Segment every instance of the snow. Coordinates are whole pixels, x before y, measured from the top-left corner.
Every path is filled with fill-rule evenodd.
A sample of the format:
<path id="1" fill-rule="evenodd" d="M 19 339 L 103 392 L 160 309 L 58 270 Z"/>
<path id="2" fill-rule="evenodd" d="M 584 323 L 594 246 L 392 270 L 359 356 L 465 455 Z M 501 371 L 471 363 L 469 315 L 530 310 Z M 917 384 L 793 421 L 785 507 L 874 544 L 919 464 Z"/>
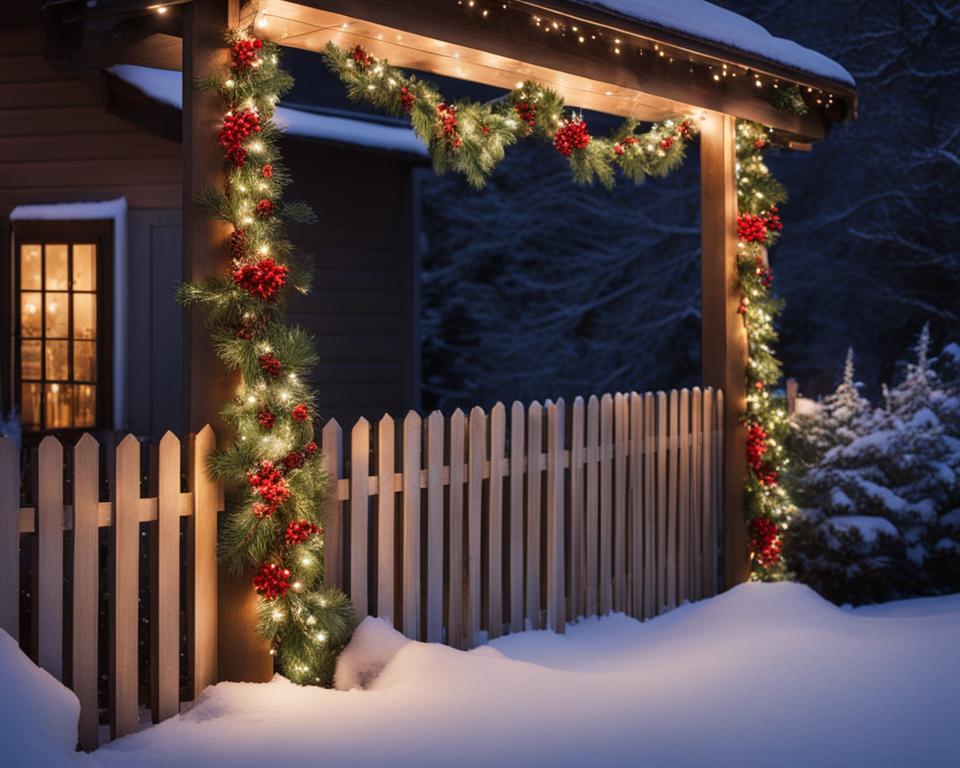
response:
<path id="1" fill-rule="evenodd" d="M 185 714 L 106 745 L 90 755 L 72 755 L 53 737 L 63 757 L 46 765 L 85 768 L 262 768 L 266 765 L 359 767 L 522 766 L 743 766 L 762 760 L 783 767 L 951 765 L 960 751 L 960 729 L 953 727 L 960 700 L 960 673 L 955 642 L 960 632 L 960 595 L 843 611 L 801 584 L 745 584 L 712 599 L 683 607 L 643 624 L 621 615 L 582 621 L 562 636 L 543 631 L 506 636 L 468 654 L 438 645 L 404 641 L 368 690 L 336 691 L 294 686 L 280 676 L 265 684 L 224 683 L 208 689 Z M 357 638 L 363 648 L 346 666 L 385 648 L 391 634 L 373 621 Z M 9 742 L 13 725 L 3 721 L 0 737 Z"/>
<path id="2" fill-rule="evenodd" d="M 364 688 L 370 685 L 400 649 L 410 642 L 388 622 L 380 618 L 366 617 L 355 631 L 349 645 L 341 654 L 338 660 L 334 683 L 336 689 L 346 691 L 355 688 Z"/>
<path id="3" fill-rule="evenodd" d="M 46 768 L 66 763 L 66 757 L 72 753 L 76 744 L 79 702 L 73 693 L 64 687 L 52 676 L 32 663 L 20 650 L 16 642 L 9 634 L 0 629 L 0 741 L 2 745 L 2 764 L 14 768 Z"/>
<path id="4" fill-rule="evenodd" d="M 275 114 L 275 123 L 287 133 L 292 135 L 423 156 L 427 155 L 426 147 L 416 136 L 410 128 L 376 123 L 364 120 L 317 114 L 278 105 Z M 180 72 L 133 65 L 116 65 L 108 69 L 111 73 L 141 90 L 149 97 L 178 109 L 182 109 L 182 77 Z"/>
<path id="5" fill-rule="evenodd" d="M 772 36 L 765 28 L 745 17 L 703 0 L 573 0 L 579 4 L 604 8 L 619 15 L 737 49 L 792 68 L 851 86 L 856 84 L 848 71 L 838 63 L 824 55 L 789 40 Z"/>
<path id="6" fill-rule="evenodd" d="M 837 531 L 858 530 L 865 542 L 870 543 L 874 542 L 881 533 L 893 537 L 899 537 L 899 532 L 892 522 L 885 518 L 872 516 L 835 516 L 826 520 L 824 524 Z"/>

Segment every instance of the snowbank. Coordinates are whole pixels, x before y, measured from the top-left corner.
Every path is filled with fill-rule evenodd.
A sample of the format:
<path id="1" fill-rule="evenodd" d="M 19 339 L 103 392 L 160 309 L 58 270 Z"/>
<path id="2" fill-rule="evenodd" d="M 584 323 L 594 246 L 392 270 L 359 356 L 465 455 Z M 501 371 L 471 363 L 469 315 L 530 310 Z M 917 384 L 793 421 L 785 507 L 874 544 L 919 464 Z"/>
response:
<path id="1" fill-rule="evenodd" d="M 59 683 L 54 677 L 38 667 L 24 654 L 10 635 L 0 629 L 0 763 L 11 768 L 51 768 L 69 764 L 72 760 L 77 741 L 77 726 L 79 715 L 79 702 L 72 692 Z"/>
<path id="2" fill-rule="evenodd" d="M 334 682 L 335 688 L 342 691 L 368 687 L 402 647 L 411 642 L 388 622 L 380 618 L 366 617 L 354 632 L 350 642 L 338 658 Z"/>
<path id="3" fill-rule="evenodd" d="M 156 768 L 167 766 L 261 768 L 265 765 L 418 768 L 457 766 L 669 766 L 673 768 L 753 765 L 760 759 L 784 767 L 950 765 L 960 751 L 960 730 L 953 726 L 960 703 L 960 669 L 956 656 L 956 639 L 960 634 L 960 596 L 926 600 L 913 612 L 903 604 L 842 611 L 804 586 L 785 584 L 749 584 L 643 624 L 618 615 L 570 626 L 565 636 L 537 631 L 506 637 L 469 654 L 419 642 L 404 642 L 368 690 L 335 691 L 296 687 L 279 677 L 269 684 L 222 684 L 208 690 L 190 712 L 80 758 L 86 766 Z M 373 625 L 366 641 L 382 649 L 387 634 Z"/>

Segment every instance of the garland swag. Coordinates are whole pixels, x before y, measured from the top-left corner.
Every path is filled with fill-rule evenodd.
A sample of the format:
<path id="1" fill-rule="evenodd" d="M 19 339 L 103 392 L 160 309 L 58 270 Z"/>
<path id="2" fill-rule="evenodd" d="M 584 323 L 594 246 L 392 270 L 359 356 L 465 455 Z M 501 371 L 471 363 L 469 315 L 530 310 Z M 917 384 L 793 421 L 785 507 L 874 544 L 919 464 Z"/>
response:
<path id="1" fill-rule="evenodd" d="M 330 684 L 337 655 L 349 639 L 355 623 L 352 607 L 343 592 L 323 587 L 323 532 L 320 515 L 329 483 L 321 464 L 314 432 L 315 396 L 302 377 L 317 359 L 309 332 L 284 321 L 284 294 L 292 288 L 305 293 L 309 287 L 309 272 L 294 259 L 292 245 L 284 236 L 284 220 L 312 222 L 313 214 L 304 203 L 284 202 L 281 194 L 289 181 L 277 147 L 278 130 L 272 119 L 277 101 L 292 86 L 292 79 L 279 65 L 279 49 L 242 29 L 228 32 L 229 70 L 199 84 L 220 96 L 226 109 L 218 139 L 224 153 L 226 191 L 205 193 L 199 202 L 213 215 L 233 226 L 229 243 L 231 267 L 225 276 L 182 286 L 178 294 L 182 304 L 203 306 L 215 351 L 226 368 L 241 373 L 236 398 L 224 406 L 220 417 L 235 429 L 235 443 L 214 455 L 209 470 L 229 487 L 227 521 L 220 534 L 220 559 L 236 573 L 256 570 L 251 583 L 258 596 L 258 632 L 267 640 L 283 674 L 298 684 Z"/>
<path id="2" fill-rule="evenodd" d="M 524 138 L 535 137 L 548 141 L 569 161 L 575 182 L 613 186 L 617 169 L 629 180 L 640 183 L 648 176 L 665 176 L 683 162 L 686 144 L 697 132 L 697 120 L 689 116 L 657 123 L 640 133 L 638 121 L 627 119 L 610 138 L 592 137 L 581 114 L 567 111 L 560 95 L 538 83 L 526 82 L 496 101 L 484 103 L 468 100 L 447 102 L 433 85 L 387 64 L 357 45 L 347 52 L 330 42 L 323 51 L 328 66 L 344 83 L 350 98 L 408 118 L 413 130 L 427 144 L 436 173 L 460 172 L 474 188 L 481 189 L 509 146 Z M 783 304 L 771 294 L 772 276 L 766 252 L 782 231 L 778 208 L 786 199 L 786 191 L 763 162 L 763 151 L 770 147 L 769 131 L 756 123 L 738 121 L 736 139 L 738 199 L 738 270 L 742 301 L 738 309 L 744 320 L 748 341 L 746 444 L 749 472 L 746 483 L 752 577 L 769 581 L 787 576 L 781 553 L 782 534 L 794 509 L 788 494 L 780 482 L 780 474 L 787 461 L 782 444 L 787 422 L 784 400 L 774 391 L 783 375 L 773 348 L 778 337 L 774 326 Z M 795 112 L 790 103 L 782 108 Z"/>

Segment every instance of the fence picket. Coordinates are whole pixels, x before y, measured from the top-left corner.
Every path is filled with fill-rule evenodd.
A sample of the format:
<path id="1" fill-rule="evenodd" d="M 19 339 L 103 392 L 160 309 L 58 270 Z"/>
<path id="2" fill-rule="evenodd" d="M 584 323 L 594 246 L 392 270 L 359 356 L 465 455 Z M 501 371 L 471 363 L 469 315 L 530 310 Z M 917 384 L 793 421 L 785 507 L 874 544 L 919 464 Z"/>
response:
<path id="1" fill-rule="evenodd" d="M 690 598 L 689 588 L 690 572 L 690 509 L 689 476 L 690 467 L 689 390 L 685 388 L 679 392 L 679 411 L 678 434 L 679 445 L 678 506 L 677 518 L 678 530 L 678 601 L 682 603 Z"/>
<path id="2" fill-rule="evenodd" d="M 212 428 L 208 424 L 191 438 L 190 481 L 193 494 L 193 513 L 188 526 L 190 545 L 188 557 L 190 564 L 192 609 L 190 615 L 190 631 L 192 650 L 194 698 L 217 680 L 218 603 L 217 598 L 217 559 L 216 555 L 217 519 L 220 497 L 219 483 L 210 478 L 207 469 L 209 458 L 216 448 L 216 439 Z"/>
<path id="3" fill-rule="evenodd" d="M 678 410 L 678 394 L 675 389 L 669 392 L 668 461 L 667 558 L 667 608 L 671 609 L 677 606 L 677 549 L 678 533 L 677 518 L 679 457 Z"/>
<path id="4" fill-rule="evenodd" d="M 510 633 L 523 631 L 524 567 L 523 539 L 524 535 L 524 457 L 525 415 L 523 405 L 515 401 L 511 407 L 510 430 L 510 505 L 509 567 Z"/>
<path id="5" fill-rule="evenodd" d="M 503 571 L 503 479 L 505 472 L 505 409 L 502 403 L 497 402 L 492 409 L 490 416 L 490 467 L 488 501 L 488 549 L 487 554 L 488 572 L 487 629 L 491 640 L 503 634 L 503 603 L 502 599 L 503 587 L 502 577 Z"/>
<path id="6" fill-rule="evenodd" d="M 629 461 L 630 489 L 628 508 L 628 541 L 629 545 L 628 560 L 628 593 L 627 612 L 634 617 L 642 617 L 642 553 L 643 539 L 642 535 L 643 473 L 643 427 L 642 398 L 635 392 L 631 392 L 629 396 L 630 440 L 630 457 Z"/>
<path id="7" fill-rule="evenodd" d="M 19 585 L 20 565 L 20 475 L 19 456 L 16 445 L 8 438 L 0 437 L 0 628 L 9 633 L 15 640 L 19 639 L 19 615 L 20 593 Z"/>
<path id="8" fill-rule="evenodd" d="M 80 715 L 78 725 L 78 745 L 85 750 L 95 749 L 99 742 L 98 691 L 99 557 L 99 447 L 95 439 L 85 433 L 73 448 L 73 556 L 72 687 L 80 703 Z M 175 567 L 179 579 L 179 561 Z M 178 669 L 175 681 L 180 677 Z"/>
<path id="9" fill-rule="evenodd" d="M 644 464 L 643 513 L 643 618 L 648 619 L 655 615 L 658 603 L 657 593 L 658 585 L 655 567 L 657 547 L 656 533 L 657 529 L 657 487 L 655 399 L 653 394 L 648 392 L 643 397 L 644 450 L 643 459 Z"/>
<path id="10" fill-rule="evenodd" d="M 547 626 L 557 633 L 565 633 L 565 570 L 564 565 L 565 535 L 564 462 L 563 458 L 565 403 L 561 397 L 548 410 L 546 535 L 547 573 Z"/>
<path id="11" fill-rule="evenodd" d="M 718 524 L 719 516 L 723 508 L 723 495 L 722 480 L 724 433 L 724 394 L 721 389 L 714 392 L 714 410 L 712 423 L 716 425 L 713 449 L 713 459 L 715 470 L 712 475 L 713 483 L 713 505 L 708 518 L 708 526 L 705 533 L 708 541 L 718 541 Z M 708 590 L 706 596 L 711 597 L 717 594 L 718 588 L 718 547 L 713 545 L 710 549 L 710 562 L 708 570 Z"/>
<path id="12" fill-rule="evenodd" d="M 702 395 L 700 387 L 694 387 L 691 394 L 691 440 L 690 485 L 690 521 L 691 551 L 690 596 L 691 600 L 699 600 L 702 595 L 702 505 L 701 469 L 702 453 Z"/>
<path id="13" fill-rule="evenodd" d="M 599 438 L 600 422 L 599 413 L 600 409 L 598 397 L 591 395 L 588 401 L 587 411 L 586 476 L 585 566 L 586 570 L 585 579 L 586 590 L 585 609 L 588 616 L 597 615 L 598 611 L 599 495 Z"/>
<path id="14" fill-rule="evenodd" d="M 443 642 L 443 558 L 444 524 L 443 491 L 444 430 L 443 415 L 438 411 L 433 411 L 427 419 L 427 444 L 426 448 L 427 464 L 427 570 L 425 578 L 426 584 L 426 633 L 425 638 L 427 642 Z"/>
<path id="15" fill-rule="evenodd" d="M 369 535 L 369 481 L 370 426 L 366 418 L 360 418 L 353 427 L 351 434 L 350 507 L 350 538 L 351 542 L 350 563 L 350 596 L 357 618 L 361 619 L 368 614 L 368 557 Z"/>
<path id="16" fill-rule="evenodd" d="M 343 569 L 343 506 L 338 497 L 338 480 L 343 477 L 343 452 L 342 429 L 334 418 L 324 425 L 322 432 L 322 455 L 324 470 L 330 478 L 332 489 L 324 505 L 324 517 L 323 524 L 325 529 L 324 546 L 324 584 L 329 587 L 344 588 Z"/>
<path id="17" fill-rule="evenodd" d="M 541 582 L 541 474 L 542 406 L 537 402 L 533 402 L 528 409 L 527 466 L 527 533 L 526 556 L 527 560 L 526 577 L 526 618 L 532 628 L 542 629 L 540 590 Z"/>
<path id="18" fill-rule="evenodd" d="M 410 411 L 403 421 L 403 491 L 402 498 L 403 520 L 403 633 L 414 641 L 420 637 L 421 589 L 421 566 L 420 549 L 421 527 L 421 492 L 420 485 L 422 421 L 420 415 Z"/>
<path id="19" fill-rule="evenodd" d="M 475 407 L 470 411 L 469 424 L 468 480 L 467 541 L 467 598 L 466 647 L 473 647 L 481 627 L 481 602 L 482 596 L 481 573 L 481 537 L 483 466 L 485 460 L 486 432 L 486 416 L 481 408 Z"/>
<path id="20" fill-rule="evenodd" d="M 702 500 L 702 513 L 700 522 L 703 540 L 707 542 L 713 541 L 709 537 L 709 519 L 713 513 L 713 474 L 715 467 L 713 452 L 714 441 L 713 436 L 714 423 L 713 398 L 713 389 L 708 387 L 703 390 L 703 441 L 701 454 L 702 458 L 701 494 Z M 712 565 L 709 555 L 705 551 L 703 559 L 703 570 L 701 584 L 701 592 L 703 596 L 708 596 L 711 582 L 709 575 Z"/>
<path id="21" fill-rule="evenodd" d="M 63 657 L 62 642 L 63 620 L 63 480 L 63 450 L 59 440 L 48 435 L 39 444 L 36 492 L 36 533 L 34 546 L 36 567 L 34 577 L 36 598 L 34 620 L 34 643 L 38 664 L 59 680 L 63 680 Z"/>
<path id="22" fill-rule="evenodd" d="M 657 393 L 657 544 L 655 556 L 655 568 L 657 583 L 657 597 L 656 614 L 660 615 L 667 603 L 667 580 L 666 569 L 667 553 L 668 475 L 668 422 L 667 395 L 662 391 Z"/>
<path id="23" fill-rule="evenodd" d="M 570 594 L 568 601 L 567 615 L 571 620 L 585 615 L 584 551 L 584 399 L 578 396 L 574 400 L 572 411 L 569 484 L 570 490 L 569 508 L 570 512 L 569 572 Z"/>
<path id="24" fill-rule="evenodd" d="M 613 420 L 613 399 L 608 393 L 601 398 L 600 453 L 600 481 L 599 570 L 600 614 L 605 615 L 611 611 L 612 602 L 612 458 L 614 447 Z"/>
<path id="25" fill-rule="evenodd" d="M 464 608 L 466 604 L 464 600 L 464 500 L 466 419 L 462 410 L 457 408 L 451 416 L 450 427 L 449 536 L 449 582 L 447 620 L 447 643 L 455 648 L 463 647 Z"/>
<path id="26" fill-rule="evenodd" d="M 181 448 L 179 439 L 168 431 L 159 443 L 157 483 L 158 515 L 155 534 L 156 548 L 150 564 L 152 575 L 151 583 L 157 588 L 152 597 L 152 623 L 154 657 L 151 664 L 151 708 L 154 722 L 159 722 L 179 713 L 180 579 L 180 480 Z"/>
<path id="27" fill-rule="evenodd" d="M 613 608 L 617 611 L 624 611 L 626 607 L 626 535 L 627 475 L 626 458 L 628 439 L 628 429 L 627 400 L 622 393 L 616 393 L 614 400 L 614 420 L 615 432 L 614 455 L 614 520 L 613 543 L 614 548 L 613 561 L 614 575 Z"/>
<path id="28" fill-rule="evenodd" d="M 379 481 L 378 490 L 377 605 L 377 615 L 395 626 L 400 625 L 395 613 L 396 593 L 396 560 L 395 556 L 396 538 L 395 487 L 395 426 L 393 418 L 385 413 L 378 423 L 378 449 L 377 468 Z"/>

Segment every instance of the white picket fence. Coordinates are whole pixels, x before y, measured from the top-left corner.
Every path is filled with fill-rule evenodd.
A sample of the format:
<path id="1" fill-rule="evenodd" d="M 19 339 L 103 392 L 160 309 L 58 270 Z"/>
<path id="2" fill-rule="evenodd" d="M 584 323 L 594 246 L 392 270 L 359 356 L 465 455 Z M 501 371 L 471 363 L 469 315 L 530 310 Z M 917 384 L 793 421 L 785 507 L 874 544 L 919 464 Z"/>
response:
<path id="1" fill-rule="evenodd" d="M 26 585 L 30 600 L 32 655 L 39 665 L 72 688 L 80 700 L 79 746 L 89 750 L 99 743 L 98 681 L 99 663 L 100 528 L 111 529 L 108 574 L 110 660 L 107 669 L 111 734 L 115 738 L 138 730 L 139 719 L 141 526 L 150 539 L 150 659 L 149 704 L 156 723 L 180 712 L 181 615 L 185 617 L 192 698 L 217 678 L 217 573 L 216 558 L 217 512 L 223 506 L 219 486 L 207 478 L 206 461 L 215 444 L 214 431 L 208 426 L 188 439 L 187 454 L 188 491 L 181 490 L 182 443 L 170 432 L 158 444 L 148 448 L 148 498 L 141 495 L 141 444 L 130 434 L 116 446 L 111 500 L 100 501 L 100 449 L 95 439 L 86 433 L 71 449 L 71 477 L 65 477 L 64 446 L 50 435 L 39 444 L 35 464 L 33 506 L 21 508 L 19 454 L 11 441 L 0 438 L 0 626 L 15 638 L 19 637 L 20 581 L 20 547 L 32 547 L 32 584 Z M 181 562 L 181 517 L 187 518 L 187 555 Z M 186 603 L 181 606 L 181 577 L 186 579 Z M 69 614 L 70 631 L 65 643 L 65 613 Z M 64 612 L 65 592 L 73 608 Z M 64 574 L 65 553 L 72 572 Z M 71 493 L 65 500 L 65 482 Z"/>
<path id="2" fill-rule="evenodd" d="M 374 428 L 363 418 L 350 431 L 349 454 L 345 453 L 341 427 L 333 420 L 323 428 L 323 455 L 337 487 L 327 508 L 326 580 L 348 591 L 359 615 L 383 616 L 409 637 L 467 648 L 487 637 L 545 626 L 562 633 L 568 620 L 619 611 L 645 620 L 688 600 L 715 594 L 717 587 L 717 532 L 722 461 L 722 392 L 694 390 L 577 397 L 569 410 L 563 401 L 512 405 L 509 414 L 500 402 L 487 414 L 477 406 L 467 415 L 458 409 L 448 419 L 436 411 L 425 419 L 411 411 L 400 424 L 385 415 Z"/>

